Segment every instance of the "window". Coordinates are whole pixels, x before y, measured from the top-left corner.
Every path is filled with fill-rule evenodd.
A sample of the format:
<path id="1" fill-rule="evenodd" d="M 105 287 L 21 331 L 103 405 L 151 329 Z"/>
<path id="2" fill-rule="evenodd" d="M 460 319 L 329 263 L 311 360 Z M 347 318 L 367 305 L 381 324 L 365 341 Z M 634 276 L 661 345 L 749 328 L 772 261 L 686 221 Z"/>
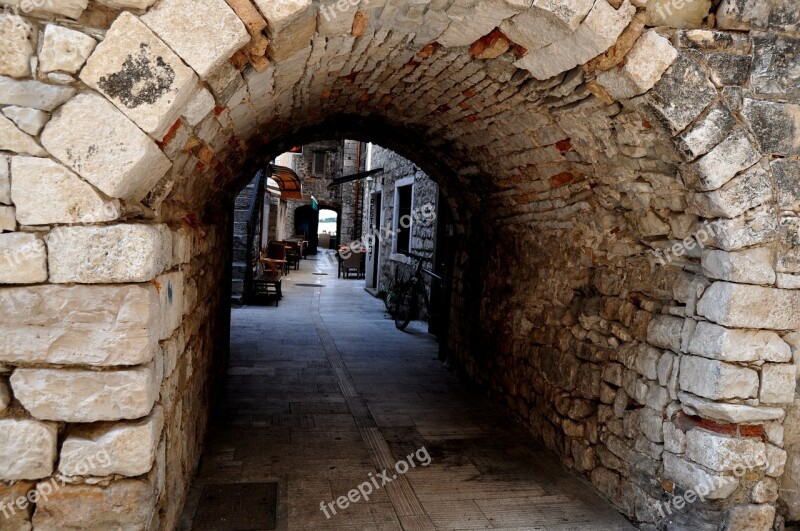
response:
<path id="1" fill-rule="evenodd" d="M 326 152 L 315 152 L 313 155 L 313 164 L 312 171 L 313 175 L 318 176 L 324 176 L 326 168 Z"/>
<path id="2" fill-rule="evenodd" d="M 394 229 L 396 235 L 395 242 L 395 252 L 405 254 L 411 252 L 411 234 L 412 228 L 411 221 L 411 217 L 413 198 L 413 184 L 396 185 Z"/>

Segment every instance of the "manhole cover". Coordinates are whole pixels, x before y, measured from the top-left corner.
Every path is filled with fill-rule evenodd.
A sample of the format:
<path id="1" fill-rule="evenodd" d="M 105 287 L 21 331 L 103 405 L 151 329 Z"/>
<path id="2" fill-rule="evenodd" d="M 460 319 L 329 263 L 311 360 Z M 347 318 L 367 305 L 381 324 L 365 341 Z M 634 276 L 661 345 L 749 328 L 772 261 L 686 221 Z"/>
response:
<path id="1" fill-rule="evenodd" d="M 301 283 L 297 283 L 299 284 L 294 284 L 294 286 L 305 287 L 325 287 L 325 285 L 317 284 Z"/>
<path id="2" fill-rule="evenodd" d="M 199 503 L 193 520 L 192 529 L 198 530 L 240 531 L 255 530 L 272 530 L 277 528 L 277 502 L 278 486 L 276 482 L 264 483 L 213 484 L 204 486 L 201 495 Z"/>
<path id="3" fill-rule="evenodd" d="M 322 276 L 326 276 L 329 274 L 327 273 L 320 272 L 316 272 L 312 274 L 315 275 Z"/>

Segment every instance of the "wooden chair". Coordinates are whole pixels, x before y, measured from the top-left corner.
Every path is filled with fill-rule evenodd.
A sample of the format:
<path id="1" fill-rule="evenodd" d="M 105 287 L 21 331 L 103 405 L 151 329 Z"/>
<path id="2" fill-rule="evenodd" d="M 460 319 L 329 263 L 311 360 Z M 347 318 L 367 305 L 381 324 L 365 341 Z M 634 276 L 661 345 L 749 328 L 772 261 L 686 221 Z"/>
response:
<path id="1" fill-rule="evenodd" d="M 340 258 L 339 277 L 349 278 L 350 273 L 355 273 L 357 278 L 361 278 L 363 273 L 362 262 L 362 253 L 350 251 L 350 254 L 345 258 Z"/>
<path id="2" fill-rule="evenodd" d="M 266 257 L 283 269 L 285 275 L 289 275 L 289 263 L 286 256 L 286 245 L 282 242 L 275 242 L 273 241 L 268 244 Z"/>
<path id="3" fill-rule="evenodd" d="M 293 266 L 295 270 L 299 270 L 299 265 L 302 258 L 302 244 L 292 240 L 287 240 L 283 242 L 287 248 L 286 253 L 287 267 L 291 267 Z"/>
<path id="4" fill-rule="evenodd" d="M 263 297 L 269 298 L 274 296 L 276 308 L 282 296 L 282 266 L 266 256 L 262 253 L 259 262 L 256 266 L 253 283 L 253 293 L 256 298 Z"/>

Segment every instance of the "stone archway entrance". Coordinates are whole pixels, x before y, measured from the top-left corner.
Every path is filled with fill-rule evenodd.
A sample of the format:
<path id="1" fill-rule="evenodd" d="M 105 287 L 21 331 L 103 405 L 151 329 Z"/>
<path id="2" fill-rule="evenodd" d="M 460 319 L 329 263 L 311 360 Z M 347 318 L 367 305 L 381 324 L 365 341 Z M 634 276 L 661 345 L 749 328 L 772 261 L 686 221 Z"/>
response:
<path id="1" fill-rule="evenodd" d="M 660 501 L 685 505 L 668 516 L 691 527 L 702 521 L 767 530 L 776 521 L 800 519 L 795 482 L 794 348 L 800 326 L 797 245 L 798 112 L 797 74 L 783 58 L 797 53 L 797 12 L 791 0 L 737 1 L 679 3 L 602 0 L 591 2 L 523 1 L 335 3 L 198 0 L 7 2 L 12 9 L 0 19 L 0 106 L 0 262 L 0 405 L 0 479 L 5 500 L 38 488 L 32 526 L 84 526 L 113 521 L 118 502 L 142 508 L 136 526 L 172 527 L 202 446 L 209 393 L 220 365 L 226 305 L 220 292 L 230 220 L 224 207 L 256 166 L 300 139 L 331 130 L 376 141 L 417 161 L 445 189 L 460 237 L 448 348 L 467 374 L 496 393 L 564 463 L 581 471 L 625 514 L 644 525 L 663 525 Z M 55 473 L 77 479 L 44 500 L 44 489 Z M 700 484 L 710 488 L 698 503 L 687 500 Z M 32 505 L 13 514 L 24 527 Z M 123 451 L 126 439 L 139 441 L 136 452 Z"/>

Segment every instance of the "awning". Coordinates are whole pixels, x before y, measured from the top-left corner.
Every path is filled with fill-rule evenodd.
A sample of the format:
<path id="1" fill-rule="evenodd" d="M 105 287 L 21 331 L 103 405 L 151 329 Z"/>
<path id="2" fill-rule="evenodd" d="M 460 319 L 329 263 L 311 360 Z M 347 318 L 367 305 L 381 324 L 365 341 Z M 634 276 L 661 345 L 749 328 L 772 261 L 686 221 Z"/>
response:
<path id="1" fill-rule="evenodd" d="M 281 199 L 303 199 L 302 190 L 302 185 L 299 176 L 292 170 L 286 167 L 274 165 L 270 165 L 268 169 L 268 176 L 276 182 L 281 193 Z"/>

